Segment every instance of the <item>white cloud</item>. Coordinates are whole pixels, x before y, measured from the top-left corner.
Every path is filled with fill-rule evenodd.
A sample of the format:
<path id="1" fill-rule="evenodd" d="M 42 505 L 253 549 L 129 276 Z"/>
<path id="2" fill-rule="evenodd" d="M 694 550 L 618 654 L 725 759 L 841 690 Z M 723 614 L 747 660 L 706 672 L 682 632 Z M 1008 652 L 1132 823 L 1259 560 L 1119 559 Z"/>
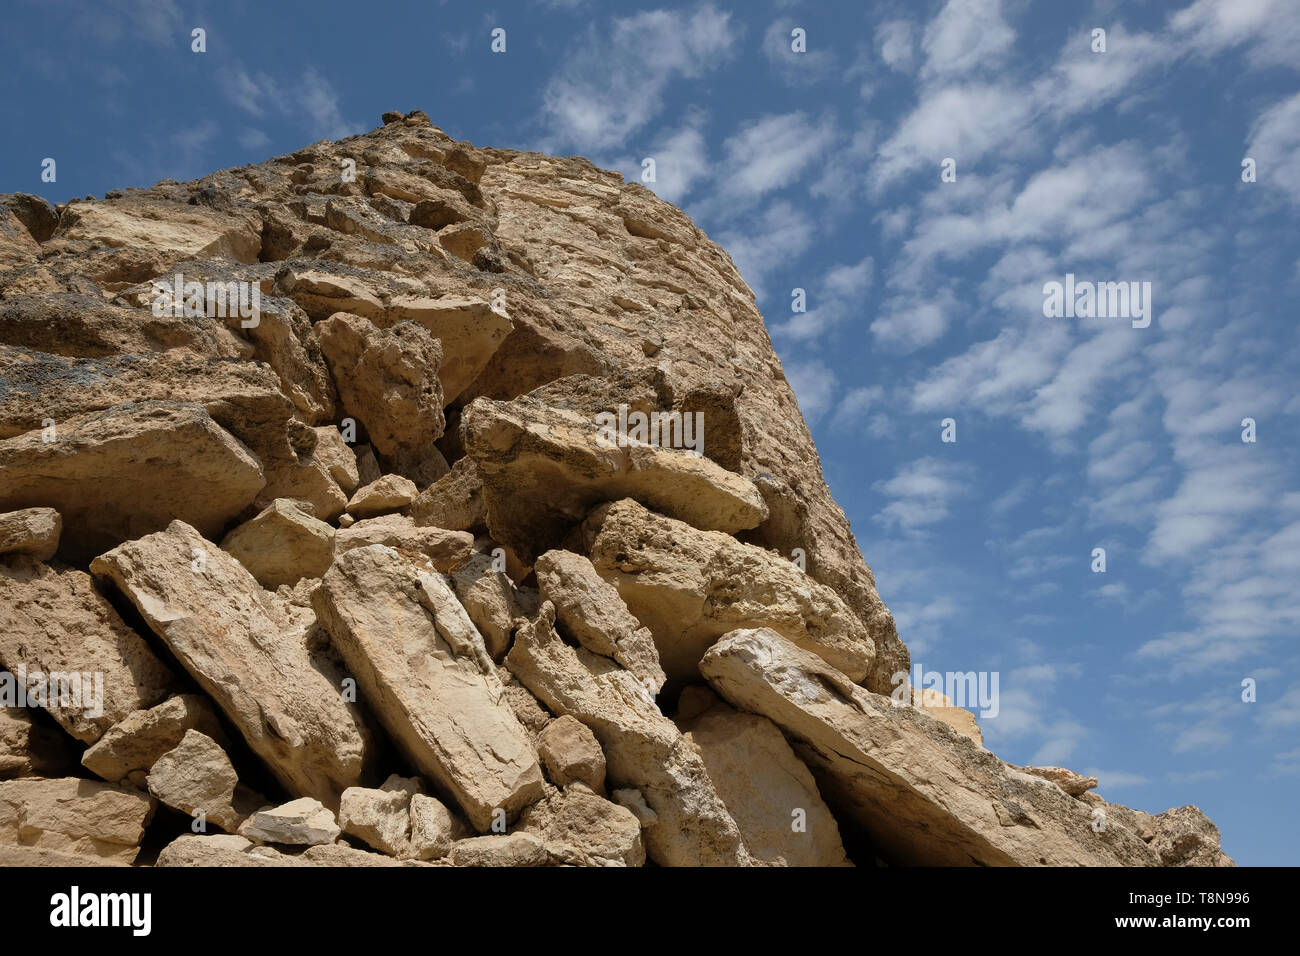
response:
<path id="1" fill-rule="evenodd" d="M 833 75 L 836 67 L 835 55 L 827 44 L 833 40 L 809 31 L 807 24 L 784 17 L 772 23 L 764 33 L 761 50 L 783 81 L 792 85 L 806 85 Z M 805 52 L 797 52 L 792 49 L 792 30 L 797 27 L 805 29 Z"/>
<path id="2" fill-rule="evenodd" d="M 914 25 L 908 20 L 893 20 L 885 23 L 877 28 L 875 39 L 880 58 L 890 69 L 897 72 L 910 73 L 914 67 L 915 52 L 914 45 Z"/>
<path id="3" fill-rule="evenodd" d="M 911 531 L 942 521 L 948 516 L 952 500 L 971 493 L 974 473 L 970 465 L 958 462 L 947 462 L 927 456 L 903 465 L 892 478 L 874 483 L 873 489 L 890 500 L 875 516 L 875 520 L 886 526 Z"/>
<path id="4" fill-rule="evenodd" d="M 1295 205 L 1300 206 L 1300 92 L 1288 99 L 1278 102 L 1262 113 L 1252 126 L 1247 154 L 1256 161 L 1258 184 L 1266 188 L 1281 189 Z"/>
<path id="5" fill-rule="evenodd" d="M 1014 43 L 1015 33 L 1002 17 L 1001 0 L 949 0 L 926 28 L 921 43 L 927 58 L 922 70 L 923 75 L 956 76 L 981 67 L 995 67 Z"/>
<path id="6" fill-rule="evenodd" d="M 716 241 L 728 251 L 742 276 L 760 299 L 764 296 L 769 273 L 779 265 L 788 263 L 809 248 L 816 231 L 815 223 L 805 211 L 787 202 L 780 201 L 769 204 L 758 213 L 749 217 L 735 228 L 721 233 Z"/>
<path id="7" fill-rule="evenodd" d="M 795 393 L 801 411 L 805 420 L 811 424 L 817 421 L 831 406 L 837 380 L 835 373 L 821 361 L 793 362 L 785 366 L 786 377 Z"/>

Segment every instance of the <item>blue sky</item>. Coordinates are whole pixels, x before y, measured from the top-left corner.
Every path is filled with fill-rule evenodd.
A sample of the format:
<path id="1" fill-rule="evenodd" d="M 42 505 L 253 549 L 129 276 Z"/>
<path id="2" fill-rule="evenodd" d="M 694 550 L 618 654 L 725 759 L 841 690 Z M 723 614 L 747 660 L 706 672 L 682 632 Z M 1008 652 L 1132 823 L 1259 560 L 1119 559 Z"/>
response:
<path id="1" fill-rule="evenodd" d="M 4 10 L 1 190 L 37 192 L 54 201 L 170 178 L 182 180 L 374 127 L 382 110 L 423 108 L 448 134 L 480 144 L 578 154 L 639 179 L 642 157 L 655 158 L 658 190 L 729 250 L 755 293 L 820 450 L 823 466 L 916 661 L 929 670 L 999 671 L 1002 712 L 982 722 L 989 747 L 1013 763 L 1059 764 L 1098 775 L 1107 798 L 1152 811 L 1196 802 L 1222 827 L 1225 849 L 1242 864 L 1300 864 L 1300 593 L 1300 492 L 1297 301 L 1300 291 L 1300 4 L 1292 0 L 1154 0 L 688 4 L 246 2 L 11 0 Z M 1069 273 L 1086 280 L 1151 282 L 1154 321 L 1145 329 L 1123 319 L 1045 318 L 1042 286 Z M 42 158 L 57 159 L 57 183 L 40 182 Z M 192 28 L 206 29 L 207 53 L 190 52 Z M 506 29 L 506 53 L 490 52 L 493 28 Z M 791 312 L 793 288 L 806 289 L 808 311 Z M 1090 571 L 1095 547 L 1107 549 L 1107 572 Z M 957 442 L 940 441 L 942 419 L 956 420 Z M 793 28 L 806 30 L 807 52 L 790 51 Z M 1242 182 L 1242 158 L 1255 159 L 1257 182 Z M 1240 440 L 1245 417 L 1256 420 L 1257 442 Z M 1093 29 L 1106 29 L 1106 53 L 1092 52 Z M 956 182 L 941 182 L 943 159 L 956 160 Z M 1243 679 L 1256 681 L 1257 701 L 1242 701 Z"/>

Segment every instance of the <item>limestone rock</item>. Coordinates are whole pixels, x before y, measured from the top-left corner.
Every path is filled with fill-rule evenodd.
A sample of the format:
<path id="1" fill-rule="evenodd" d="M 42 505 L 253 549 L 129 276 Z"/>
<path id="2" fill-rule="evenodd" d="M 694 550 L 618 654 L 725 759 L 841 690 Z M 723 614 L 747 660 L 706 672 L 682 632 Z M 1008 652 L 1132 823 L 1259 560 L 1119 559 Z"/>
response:
<path id="1" fill-rule="evenodd" d="M 408 513 L 419 524 L 454 530 L 472 531 L 486 527 L 486 512 L 482 495 L 482 486 L 473 458 L 463 457 L 454 464 L 449 472 L 421 491 L 411 503 Z"/>
<path id="2" fill-rule="evenodd" d="M 161 251 L 170 262 L 216 256 L 224 256 L 246 263 L 256 263 L 261 243 L 261 219 L 252 212 L 221 212 L 203 206 L 183 205 L 140 198 L 80 202 L 67 207 L 54 234 L 56 238 L 85 240 L 102 245 L 140 247 Z"/>
<path id="3" fill-rule="evenodd" d="M 634 501 L 626 500 L 596 509 L 582 527 L 582 538 L 597 572 L 613 584 L 633 615 L 653 633 L 663 667 L 670 677 L 687 681 L 698 679 L 697 665 L 704 652 L 721 634 L 743 627 L 770 627 L 794 643 L 816 653 L 857 682 L 867 677 L 876 648 L 847 607 L 832 590 L 810 579 L 790 561 L 764 549 L 738 542 L 726 534 L 704 531 L 648 510 Z"/>
<path id="4" fill-rule="evenodd" d="M 177 747 L 158 758 L 150 769 L 147 780 L 148 792 L 165 804 L 191 816 L 202 810 L 204 821 L 233 833 L 247 815 L 235 806 L 238 777 L 226 754 L 213 739 L 195 730 L 188 730 Z"/>
<path id="5" fill-rule="evenodd" d="M 188 731 L 197 730 L 220 744 L 224 743 L 225 735 L 211 706 L 201 694 L 183 694 L 172 697 L 149 709 L 134 711 L 108 729 L 82 756 L 81 764 L 108 782 L 121 782 L 134 773 L 148 771 L 161 756 L 179 745 Z"/>
<path id="6" fill-rule="evenodd" d="M 639 788 L 658 819 L 645 830 L 646 851 L 652 860 L 663 866 L 744 865 L 749 862 L 738 829 L 711 781 L 699 752 L 657 708 L 642 681 L 610 660 L 566 645 L 554 631 L 554 608 L 543 602 L 537 619 L 520 628 L 506 662 L 511 672 L 555 714 L 573 716 L 591 729 L 606 755 L 608 780 L 614 788 Z"/>
<path id="7" fill-rule="evenodd" d="M 355 452 L 344 440 L 338 429 L 332 426 L 320 426 L 315 429 L 317 440 L 314 457 L 322 463 L 330 475 L 345 494 L 351 495 L 361 482 Z"/>
<path id="8" fill-rule="evenodd" d="M 305 513 L 290 499 L 278 499 L 253 518 L 237 527 L 222 539 L 221 548 L 239 560 L 264 588 L 273 590 L 283 584 L 292 585 L 302 578 L 318 578 L 327 570 L 333 558 L 335 531 L 329 525 Z"/>
<path id="9" fill-rule="evenodd" d="M 170 693 L 174 679 L 168 667 L 154 654 L 143 638 L 126 625 L 111 604 L 97 591 L 90 576 L 81 571 L 48 566 L 17 556 L 0 562 L 0 663 L 30 688 L 34 679 L 60 698 L 42 704 L 68 733 L 84 743 L 94 743 L 110 728 L 132 712 L 158 703 Z"/>
<path id="10" fill-rule="evenodd" d="M 381 454 L 392 455 L 403 449 L 416 449 L 440 437 L 444 429 L 443 398 L 438 372 L 443 356 L 442 346 L 420 325 L 404 321 L 382 331 L 362 317 L 339 312 L 314 328 L 338 387 L 340 398 L 346 411 L 363 422 L 374 446 Z"/>
<path id="11" fill-rule="evenodd" d="M 641 679 L 653 694 L 658 694 L 665 681 L 653 635 L 629 611 L 616 589 L 601 578 L 588 558 L 567 551 L 551 550 L 540 556 L 535 565 L 541 599 L 550 601 L 555 606 L 557 622 L 562 629 L 593 653 L 612 658 Z"/>
<path id="12" fill-rule="evenodd" d="M 1137 835 L 1117 823 L 1095 833 L 1087 806 L 1038 778 L 1012 769 L 970 740 L 915 707 L 895 707 L 891 700 L 856 685 L 819 657 L 790 643 L 771 629 L 736 630 L 712 645 L 701 663 L 701 671 L 718 693 L 736 707 L 767 717 L 798 743 L 794 749 L 812 770 L 829 805 L 857 820 L 893 861 L 914 865 L 1156 865 L 1158 858 Z"/>
<path id="13" fill-rule="evenodd" d="M 0 510 L 46 505 L 58 509 L 64 521 L 63 549 L 75 558 L 89 557 L 124 540 L 154 531 L 179 518 L 212 536 L 251 501 L 265 483 L 261 466 L 240 442 L 215 423 L 202 406 L 161 400 L 126 404 L 56 422 L 55 441 L 45 441 L 40 430 L 0 441 Z"/>
<path id="14" fill-rule="evenodd" d="M 1220 848 L 1220 834 L 1218 829 L 1196 806 L 1185 806 L 1165 811 L 1151 818 L 1156 832 L 1150 846 L 1160 857 L 1161 865 L 1168 866 L 1228 867 L 1236 865 Z"/>
<path id="15" fill-rule="evenodd" d="M 0 779 L 25 776 L 62 776 L 75 767 L 77 758 L 69 738 L 56 727 L 38 719 L 29 707 L 0 707 Z"/>
<path id="16" fill-rule="evenodd" d="M 542 840 L 551 859 L 556 862 L 576 866 L 642 866 L 646 862 L 640 823 L 631 811 L 584 789 L 579 785 L 554 794 L 526 809 L 520 819 L 520 832 L 532 833 Z"/>
<path id="17" fill-rule="evenodd" d="M 339 674 L 307 645 L 308 625 L 291 620 L 283 603 L 261 588 L 245 568 L 183 522 L 175 521 L 165 530 L 122 545 L 94 560 L 91 567 L 96 576 L 112 581 L 138 609 L 148 624 L 218 705 L 289 790 L 314 797 L 335 807 L 343 790 L 360 782 L 369 755 L 370 735 L 356 709 L 343 700 Z M 200 552 L 205 557 L 200 570 L 192 563 Z"/>
<path id="18" fill-rule="evenodd" d="M 361 840 L 376 850 L 392 856 L 409 855 L 411 839 L 411 817 L 410 806 L 413 794 L 411 790 L 399 788 L 387 789 L 354 788 L 344 791 L 340 805 L 339 822 L 343 832 Z"/>
<path id="19" fill-rule="evenodd" d="M 531 833 L 518 831 L 505 835 L 489 835 L 469 838 L 458 841 L 453 845 L 450 855 L 452 865 L 460 867 L 537 867 L 551 865 L 551 858 L 543 841 Z"/>
<path id="20" fill-rule="evenodd" d="M 456 820 L 442 802 L 430 796 L 418 793 L 412 795 L 409 809 L 411 830 L 410 835 L 409 856 L 422 861 L 441 859 L 450 853 L 455 840 L 465 826 Z"/>
<path id="21" fill-rule="evenodd" d="M 551 721 L 538 737 L 538 749 L 550 779 L 558 787 L 563 788 L 574 782 L 580 782 L 599 795 L 604 793 L 606 762 L 604 754 L 592 731 L 575 718 L 566 715 Z"/>
<path id="22" fill-rule="evenodd" d="M 736 822 L 750 856 L 756 864 L 791 866 L 842 866 L 849 865 L 835 820 L 822 798 L 811 773 L 793 751 L 778 728 L 765 717 L 736 711 L 720 702 L 680 725 L 699 751 L 723 801 Z"/>
<path id="23" fill-rule="evenodd" d="M 473 537 L 466 532 L 448 531 L 440 528 L 417 526 L 411 518 L 395 513 L 357 521 L 334 535 L 334 548 L 339 554 L 355 548 L 378 544 L 426 555 L 438 571 L 446 573 L 464 564 L 473 554 Z"/>
<path id="24" fill-rule="evenodd" d="M 417 769 L 451 793 L 479 832 L 488 831 L 497 807 L 510 817 L 541 795 L 542 775 L 530 740 L 502 698 L 503 691 L 476 631 L 446 584 L 391 548 L 374 544 L 340 554 L 312 598 L 316 613 L 352 672 L 365 701 Z"/>
<path id="25" fill-rule="evenodd" d="M 487 651 L 494 660 L 500 660 L 508 649 L 513 636 L 514 624 L 517 619 L 535 614 L 538 606 L 537 593 L 531 589 L 516 586 L 506 572 L 494 570 L 492 557 L 481 553 L 474 553 L 451 572 L 451 582 L 458 599 L 483 637 Z"/>
<path id="26" fill-rule="evenodd" d="M 417 494 L 417 490 L 413 482 L 399 475 L 389 474 L 359 488 L 348 502 L 347 507 L 348 513 L 357 519 L 373 517 L 389 512 L 397 511 L 407 506 Z"/>
<path id="27" fill-rule="evenodd" d="M 256 811 L 240 826 L 238 835 L 266 843 L 309 846 L 332 843 L 337 839 L 341 832 L 333 813 L 318 801 L 309 797 L 303 797 L 277 807 L 271 807 Z"/>
<path id="28" fill-rule="evenodd" d="M 30 847 L 87 857 L 97 857 L 124 863 L 133 862 L 154 810 L 154 802 L 147 796 L 104 783 L 76 778 L 47 779 L 28 777 L 0 782 L 0 845 Z"/>
<path id="29" fill-rule="evenodd" d="M 0 514 L 0 555 L 11 554 L 22 554 L 36 561 L 48 561 L 57 551 L 62 530 L 62 519 L 55 509 L 38 507 Z"/>
<path id="30" fill-rule="evenodd" d="M 734 532 L 758 526 L 767 517 L 767 509 L 752 483 L 704 458 L 696 458 L 678 450 L 636 443 L 621 447 L 599 441 L 596 425 L 579 414 L 526 398 L 507 403 L 478 398 L 464 410 L 463 424 L 467 452 L 475 461 L 482 483 L 488 526 L 494 538 L 515 550 L 526 563 L 560 543 L 564 535 L 598 503 L 629 497 L 699 528 Z"/>
<path id="31" fill-rule="evenodd" d="M 1086 777 L 1075 772 L 1062 767 L 1019 767 L 1023 772 L 1044 778 L 1056 784 L 1067 794 L 1074 797 L 1079 797 L 1085 792 L 1096 788 L 1099 780 L 1095 777 Z"/>
<path id="32" fill-rule="evenodd" d="M 956 707 L 946 695 L 932 688 L 921 689 L 912 687 L 912 705 L 921 708 L 931 715 L 947 724 L 958 732 L 972 738 L 977 743 L 983 746 L 983 736 L 974 714 L 964 708 Z"/>

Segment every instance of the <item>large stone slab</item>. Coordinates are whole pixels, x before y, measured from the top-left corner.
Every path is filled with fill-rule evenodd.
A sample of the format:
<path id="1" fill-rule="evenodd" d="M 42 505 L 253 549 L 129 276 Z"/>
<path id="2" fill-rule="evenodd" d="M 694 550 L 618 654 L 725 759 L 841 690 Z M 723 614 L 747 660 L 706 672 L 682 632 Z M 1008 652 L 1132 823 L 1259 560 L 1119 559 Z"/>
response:
<path id="1" fill-rule="evenodd" d="M 343 790 L 362 782 L 370 753 L 371 737 L 356 707 L 343 700 L 342 674 L 332 672 L 331 663 L 310 648 L 303 621 L 291 620 L 280 599 L 264 590 L 243 566 L 182 521 L 174 521 L 167 529 L 122 545 L 94 560 L 91 572 L 112 583 L 136 606 L 143 618 L 218 705 L 291 793 L 313 797 L 334 808 Z"/>
<path id="2" fill-rule="evenodd" d="M 312 597 L 317 616 L 357 680 L 363 698 L 416 768 L 451 794 L 479 832 L 488 832 L 498 807 L 510 818 L 542 794 L 542 777 L 534 746 L 510 709 L 481 638 L 441 575 L 387 546 L 373 545 L 342 552 Z"/>
<path id="3" fill-rule="evenodd" d="M 71 777 L 51 779 L 30 777 L 0 782 L 0 846 L 21 846 L 124 863 L 134 862 L 146 827 L 154 812 L 154 802 L 148 796 L 103 783 Z"/>
<path id="4" fill-rule="evenodd" d="M 900 706 L 857 685 L 814 654 L 796 646 L 769 628 L 732 631 L 711 647 L 700 666 L 713 688 L 735 707 L 768 717 L 796 743 L 796 751 L 816 774 L 827 802 L 858 821 L 892 862 L 914 865 L 1079 865 L 1158 866 L 1159 858 L 1141 838 L 1115 820 L 1097 831 L 1089 805 L 1067 795 L 1054 784 L 1008 766 L 973 741 L 915 707 Z"/>

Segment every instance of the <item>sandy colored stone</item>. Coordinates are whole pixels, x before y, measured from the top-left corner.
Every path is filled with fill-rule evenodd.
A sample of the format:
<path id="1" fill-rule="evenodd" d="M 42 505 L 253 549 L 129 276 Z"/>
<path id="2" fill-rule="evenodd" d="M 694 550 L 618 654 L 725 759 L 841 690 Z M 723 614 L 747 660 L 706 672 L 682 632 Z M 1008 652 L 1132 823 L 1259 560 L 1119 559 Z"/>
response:
<path id="1" fill-rule="evenodd" d="M 1156 834 L 1149 844 L 1160 857 L 1161 864 L 1165 866 L 1229 867 L 1236 865 L 1220 848 L 1220 831 L 1199 808 L 1191 805 L 1170 809 L 1150 818 Z"/>
<path id="2" fill-rule="evenodd" d="M 52 685 L 54 674 L 81 675 L 77 683 L 60 682 L 59 686 L 75 692 L 80 683 L 81 707 L 65 699 L 66 707 L 51 700 L 46 708 L 67 732 L 85 744 L 95 743 L 112 726 L 134 711 L 152 706 L 168 696 L 175 678 L 143 638 L 127 625 L 85 572 L 67 568 L 51 567 L 19 556 L 0 561 L 0 664 L 11 672 L 13 682 L 25 677 L 29 689 L 36 674 L 45 675 L 41 683 Z"/>
<path id="3" fill-rule="evenodd" d="M 745 845 L 755 865 L 792 866 L 842 866 L 849 865 L 835 819 L 822 798 L 811 773 L 790 747 L 778 727 L 760 715 L 739 712 L 719 701 L 680 726 L 700 752 L 711 779 L 740 830 Z"/>
<path id="4" fill-rule="evenodd" d="M 0 782 L 0 845 L 31 847 L 76 855 L 95 857 L 126 863 L 134 861 L 145 830 L 154 812 L 154 801 L 145 795 L 103 783 L 71 777 L 52 779 L 29 777 Z"/>
<path id="5" fill-rule="evenodd" d="M 487 832 L 499 807 L 511 818 L 541 794 L 542 776 L 531 741 L 503 699 L 503 691 L 479 635 L 441 576 L 422 568 L 389 547 L 373 545 L 341 553 L 312 598 L 316 613 L 355 677 L 363 699 L 416 768 L 451 794 L 479 832 Z"/>
<path id="6" fill-rule="evenodd" d="M 474 537 L 466 532 L 450 531 L 439 528 L 417 526 L 411 518 L 397 514 L 388 514 L 360 520 L 337 532 L 333 540 L 337 554 L 356 548 L 378 544 L 423 554 L 429 557 L 435 568 L 442 572 L 449 572 L 467 562 L 473 554 Z"/>
<path id="7" fill-rule="evenodd" d="M 256 262 L 261 244 L 261 220 L 253 211 L 220 212 L 204 206 L 175 204 L 137 197 L 123 199 L 75 203 L 67 207 L 55 232 L 57 238 L 86 240 L 102 245 L 142 247 L 159 250 L 173 261 L 224 256 L 246 263 Z"/>
<path id="8" fill-rule="evenodd" d="M 56 441 L 45 442 L 39 430 L 0 441 L 0 510 L 42 506 L 57 508 L 64 520 L 63 550 L 74 558 L 89 557 L 128 539 L 163 528 L 173 519 L 185 520 L 207 534 L 215 534 L 251 501 L 265 483 L 260 464 L 239 441 L 219 426 L 201 406 L 161 400 L 118 405 L 104 411 L 74 416 L 56 424 Z"/>
<path id="9" fill-rule="evenodd" d="M 298 846 L 308 846 L 333 843 L 341 833 L 333 812 L 311 797 L 302 797 L 279 806 L 265 808 L 252 813 L 240 827 L 238 835 L 265 843 Z"/>
<path id="10" fill-rule="evenodd" d="M 471 296 L 451 295 L 438 297 L 420 296 L 395 296 L 390 303 L 386 316 L 388 322 L 411 321 L 422 326 L 442 344 L 443 360 L 438 371 L 444 404 L 454 402 L 480 373 L 514 327 L 508 315 L 493 309 L 488 299 Z"/>
<path id="11" fill-rule="evenodd" d="M 602 748 L 607 762 L 607 779 L 612 788 L 639 788 L 658 819 L 644 830 L 649 858 L 663 866 L 746 865 L 749 861 L 738 829 L 714 787 L 698 751 L 658 709 L 643 682 L 610 660 L 566 645 L 554 630 L 554 607 L 544 601 L 537 619 L 520 628 L 506 662 L 512 673 L 555 714 L 573 716 L 591 729 Z"/>
<path id="12" fill-rule="evenodd" d="M 149 793 L 166 805 L 198 819 L 197 812 L 201 810 L 203 822 L 233 833 L 247 815 L 235 806 L 238 777 L 225 752 L 213 739 L 198 731 L 192 729 L 187 731 L 178 746 L 159 757 L 148 773 L 147 784 Z"/>
<path id="13" fill-rule="evenodd" d="M 410 855 L 411 831 L 411 818 L 410 805 L 414 790 L 397 787 L 386 789 L 354 787 L 344 791 L 340 805 L 339 822 L 343 832 L 361 840 L 374 849 L 392 856 Z"/>
<path id="14" fill-rule="evenodd" d="M 342 674 L 308 645 L 309 621 L 291 619 L 285 603 L 262 588 L 245 568 L 183 522 L 175 521 L 165 530 L 122 545 L 92 562 L 92 572 L 117 586 L 230 720 L 291 793 L 307 794 L 335 807 L 343 790 L 360 782 L 368 760 L 372 740 L 356 708 L 342 700 Z M 198 551 L 206 555 L 202 571 L 195 570 L 191 562 Z"/>
<path id="15" fill-rule="evenodd" d="M 291 499 L 278 499 L 253 518 L 235 528 L 222 539 L 221 548 L 239 560 L 263 587 L 272 590 L 283 584 L 292 585 L 302 578 L 318 578 L 327 570 L 333 559 L 335 531 L 331 526 L 303 512 Z"/>
<path id="16" fill-rule="evenodd" d="M 403 321 L 381 331 L 365 318 L 340 312 L 315 326 L 315 332 L 332 373 L 345 411 L 363 423 L 376 450 L 386 455 L 432 443 L 444 432 L 443 397 L 438 372 L 443 356 L 442 346 L 420 325 Z"/>
<path id="17" fill-rule="evenodd" d="M 77 756 L 70 738 L 56 727 L 36 719 L 30 707 L 0 707 L 0 779 L 25 776 L 63 776 L 76 766 Z"/>
<path id="18" fill-rule="evenodd" d="M 660 691 L 666 679 L 652 634 L 630 612 L 615 588 L 600 577 L 589 559 L 571 552 L 552 549 L 536 559 L 535 567 L 541 599 L 551 601 L 555 607 L 558 627 L 592 652 L 612 658 L 641 679 L 654 695 Z"/>
<path id="19" fill-rule="evenodd" d="M 376 480 L 357 489 L 347 504 L 348 513 L 358 519 L 374 517 L 383 514 L 400 510 L 410 504 L 418 492 L 413 482 L 406 478 L 395 474 L 387 474 Z"/>
<path id="20" fill-rule="evenodd" d="M 409 808 L 411 829 L 410 833 L 409 856 L 419 860 L 434 860 L 443 858 L 449 854 L 455 840 L 465 826 L 456 820 L 445 805 L 434 797 L 418 793 L 412 795 Z"/>
<path id="21" fill-rule="evenodd" d="M 1087 777 L 1063 767 L 1037 767 L 1027 766 L 1016 768 L 1022 771 L 1048 780 L 1058 785 L 1067 794 L 1074 797 L 1079 797 L 1086 791 L 1094 789 L 1098 786 L 1098 779 L 1094 777 Z"/>
<path id="22" fill-rule="evenodd" d="M 597 572 L 614 586 L 631 613 L 653 633 L 663 667 L 671 678 L 687 681 L 698 680 L 697 664 L 705 651 L 722 634 L 741 627 L 770 627 L 794 643 L 816 653 L 857 682 L 868 676 L 876 648 L 847 607 L 831 589 L 819 584 L 777 554 L 717 532 L 703 531 L 656 513 L 629 499 L 596 509 L 582 527 L 582 539 Z"/>
<path id="23" fill-rule="evenodd" d="M 519 618 L 535 615 L 538 605 L 537 592 L 530 588 L 516 586 L 505 571 L 494 570 L 494 562 L 490 555 L 475 552 L 451 572 L 451 581 L 457 597 L 482 635 L 489 655 L 498 662 L 508 649 L 513 636 L 514 624 Z"/>
<path id="24" fill-rule="evenodd" d="M 1159 859 L 1136 834 L 1117 823 L 1094 832 L 1088 807 L 1042 779 L 1011 768 L 972 741 L 916 707 L 895 707 L 890 699 L 859 687 L 816 655 L 794 645 L 770 629 L 736 630 L 712 645 L 701 663 L 701 671 L 716 691 L 735 707 L 770 718 L 795 745 L 796 752 L 813 771 L 826 803 L 859 822 L 890 861 L 913 865 L 1156 865 Z"/>
<path id="25" fill-rule="evenodd" d="M 947 724 L 958 732 L 970 737 L 982 746 L 983 742 L 983 735 L 978 725 L 975 715 L 968 710 L 954 706 L 946 695 L 932 688 L 923 689 L 911 687 L 912 706 L 921 708 L 931 715 Z"/>
<path id="26" fill-rule="evenodd" d="M 520 820 L 520 832 L 532 833 L 542 840 L 553 862 L 577 866 L 643 866 L 646 858 L 640 823 L 631 811 L 585 789 L 580 784 L 550 795 L 525 810 Z"/>
<path id="27" fill-rule="evenodd" d="M 22 554 L 36 561 L 48 561 L 57 551 L 62 530 L 62 519 L 55 509 L 37 507 L 0 514 L 0 555 L 11 554 Z"/>
<path id="28" fill-rule="evenodd" d="M 574 782 L 580 782 L 598 794 L 603 794 L 605 786 L 606 760 L 599 743 L 590 729 L 575 718 L 565 715 L 550 722 L 538 737 L 538 750 L 550 779 L 557 787 L 563 788 Z"/>
<path id="29" fill-rule="evenodd" d="M 449 857 L 451 865 L 461 867 L 538 867 L 551 865 L 551 858 L 543 841 L 532 833 L 515 832 L 510 834 L 473 837 L 457 841 L 452 847 Z"/>
<path id="30" fill-rule="evenodd" d="M 177 747 L 189 730 L 197 730 L 220 744 L 225 744 L 225 737 L 212 706 L 204 696 L 197 694 L 182 694 L 170 698 L 148 709 L 134 711 L 108 729 L 81 757 L 82 765 L 109 782 L 120 782 L 134 772 L 148 771 L 161 756 Z"/>
<path id="31" fill-rule="evenodd" d="M 453 530 L 475 531 L 486 527 L 486 513 L 482 497 L 482 485 L 472 458 L 462 457 L 451 468 L 449 472 L 420 492 L 410 505 L 408 512 L 417 523 Z"/>
<path id="32" fill-rule="evenodd" d="M 340 430 L 333 426 L 320 426 L 314 429 L 318 439 L 313 456 L 322 463 L 345 494 L 351 495 L 359 485 L 360 479 L 355 452 L 344 440 Z"/>
<path id="33" fill-rule="evenodd" d="M 462 423 L 467 453 L 474 459 L 482 481 L 488 528 L 494 538 L 514 549 L 526 563 L 560 543 L 565 533 L 599 503 L 629 497 L 697 527 L 730 533 L 756 527 L 767 517 L 767 509 L 753 483 L 707 459 L 693 457 L 682 451 L 641 444 L 619 447 L 599 441 L 596 424 L 577 413 L 525 397 L 510 403 L 477 399 L 464 410 Z"/>

